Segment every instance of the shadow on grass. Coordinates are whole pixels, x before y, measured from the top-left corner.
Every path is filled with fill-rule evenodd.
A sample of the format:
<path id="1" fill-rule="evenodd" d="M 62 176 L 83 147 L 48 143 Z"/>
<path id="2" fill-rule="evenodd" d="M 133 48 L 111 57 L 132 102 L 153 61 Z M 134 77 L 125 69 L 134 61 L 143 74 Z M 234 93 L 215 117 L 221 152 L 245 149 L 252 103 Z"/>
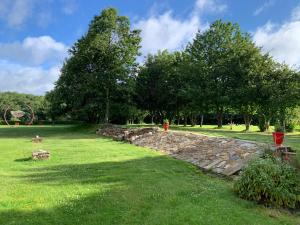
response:
<path id="1" fill-rule="evenodd" d="M 0 139 L 5 138 L 26 138 L 30 139 L 38 135 L 45 138 L 50 137 L 50 138 L 67 139 L 91 139 L 96 137 L 95 133 L 98 125 L 55 125 L 53 126 L 49 125 L 45 126 L 41 125 L 35 125 L 33 126 L 26 126 L 14 127 L 0 126 Z"/>
<path id="2" fill-rule="evenodd" d="M 43 209 L 31 204 L 32 210 L 21 210 L 9 209 L 0 211 L 0 224 L 10 225 L 14 224 L 23 225 L 67 225 L 82 224 L 86 225 L 111 224 L 146 224 L 151 225 L 166 224 L 190 224 L 263 224 L 280 224 L 280 220 L 268 217 L 262 213 L 254 203 L 241 200 L 234 195 L 226 182 L 203 175 L 195 167 L 183 162 L 163 156 L 147 157 L 125 161 L 90 163 L 92 164 L 69 164 L 24 170 L 25 175 L 13 178 L 20 179 L 22 183 L 28 183 L 33 187 L 37 184 L 47 186 L 61 192 L 66 186 L 73 185 L 75 190 L 73 198 L 61 199 L 59 195 L 49 197 L 58 199 L 60 203 L 53 207 Z M 87 194 L 82 194 L 79 188 L 97 188 Z M 40 202 L 46 192 L 42 189 L 37 193 Z M 38 203 L 45 206 L 47 202 Z"/>
<path id="3" fill-rule="evenodd" d="M 25 157 L 27 158 L 21 158 L 13 160 L 16 162 L 23 162 L 32 161 L 32 158 L 30 157 Z"/>

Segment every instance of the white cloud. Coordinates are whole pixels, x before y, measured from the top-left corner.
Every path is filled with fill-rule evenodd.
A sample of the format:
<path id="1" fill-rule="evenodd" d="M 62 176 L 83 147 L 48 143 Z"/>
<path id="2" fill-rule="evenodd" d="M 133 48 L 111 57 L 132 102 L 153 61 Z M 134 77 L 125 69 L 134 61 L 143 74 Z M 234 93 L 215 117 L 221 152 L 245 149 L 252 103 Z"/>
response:
<path id="1" fill-rule="evenodd" d="M 300 5 L 299 5 L 293 10 L 292 15 L 292 20 L 300 20 Z"/>
<path id="2" fill-rule="evenodd" d="M 45 0 L 42 1 L 38 0 L 0 0 L 0 20 L 4 21 L 4 23 L 10 28 L 17 29 L 24 28 L 22 27 L 28 23 L 26 22 L 32 21 L 37 25 L 43 27 L 47 26 L 55 19 L 53 16 L 54 12 L 51 9 L 53 4 L 58 4 L 61 9 L 61 12 L 66 15 L 72 15 L 78 8 L 78 3 L 74 0 L 59 0 L 61 1 Z"/>
<path id="3" fill-rule="evenodd" d="M 56 64 L 57 62 L 61 62 L 67 55 L 67 46 L 60 42 L 55 41 L 52 37 L 48 36 L 42 36 L 38 37 L 29 37 L 25 38 L 22 42 L 8 43 L 0 43 L 0 59 L 7 60 L 24 64 L 29 65 L 40 65 L 44 63 L 52 64 Z"/>
<path id="4" fill-rule="evenodd" d="M 273 5 L 274 5 L 274 0 L 269 0 L 267 1 L 262 5 L 255 10 L 253 14 L 254 15 L 256 16 L 260 14 L 265 10 Z"/>
<path id="5" fill-rule="evenodd" d="M 257 45 L 262 47 L 265 52 L 269 52 L 274 58 L 276 60 L 280 62 L 284 62 L 294 67 L 299 67 L 300 65 L 300 31 L 300 17 L 295 15 L 300 15 L 296 13 L 295 9 L 290 20 L 280 25 L 276 25 L 269 22 L 263 26 L 258 28 L 254 34 L 253 38 Z"/>
<path id="6" fill-rule="evenodd" d="M 178 50 L 185 47 L 186 44 L 193 39 L 196 33 L 199 29 L 204 30 L 208 28 L 208 24 L 201 21 L 201 15 L 208 12 L 214 13 L 218 13 L 223 12 L 227 9 L 227 5 L 223 4 L 216 0 L 197 0 L 195 3 L 194 8 L 186 19 L 181 19 L 174 16 L 172 11 L 165 11 L 159 15 L 152 13 L 148 18 L 142 19 L 138 21 L 134 24 L 134 27 L 142 30 L 141 34 L 142 40 L 142 51 L 143 55 L 147 55 L 149 53 L 154 53 L 160 50 L 166 49 L 171 50 Z"/>
<path id="7" fill-rule="evenodd" d="M 206 11 L 207 12 L 216 12 L 218 13 L 223 12 L 227 10 L 227 5 L 220 2 L 221 1 L 213 0 L 197 0 L 196 3 L 196 9 L 200 10 L 202 13 Z"/>
<path id="8" fill-rule="evenodd" d="M 77 3 L 73 0 L 62 0 L 62 4 L 63 4 L 62 8 L 62 12 L 67 15 L 71 15 L 74 14 L 78 7 Z"/>
<path id="9" fill-rule="evenodd" d="M 154 53 L 158 50 L 162 49 L 175 50 L 185 46 L 184 45 L 189 41 L 192 40 L 195 34 L 200 27 L 200 21 L 197 16 L 193 16 L 186 20 L 181 20 L 174 18 L 170 11 L 158 16 L 152 16 L 148 19 L 139 21 L 135 26 L 137 28 L 142 29 L 141 38 L 142 36 L 142 51 L 144 55 L 148 53 Z"/>
<path id="10" fill-rule="evenodd" d="M 48 26 L 54 19 L 50 11 L 43 11 L 37 14 L 37 25 L 40 27 L 44 28 Z"/>
<path id="11" fill-rule="evenodd" d="M 9 26 L 12 27 L 19 27 L 25 23 L 28 18 L 32 15 L 33 8 L 35 1 L 36 0 L 13 0 L 15 1 L 9 0 L 1 0 L 0 7 L 0 18 L 5 21 L 6 21 Z"/>
<path id="12" fill-rule="evenodd" d="M 60 65 L 56 65 L 48 69 L 45 69 L 41 67 L 37 67 L 23 66 L 18 64 L 12 63 L 2 60 L 0 60 L 0 92 L 9 91 L 14 91 L 22 93 L 27 93 L 39 95 L 43 95 L 47 91 L 51 90 L 54 86 L 54 82 L 58 79 L 60 72 Z"/>
<path id="13" fill-rule="evenodd" d="M 8 43 L 0 43 L 0 92 L 7 91 L 15 91 L 25 93 L 38 94 L 40 95 L 52 89 L 54 82 L 58 79 L 60 72 L 60 68 L 64 59 L 67 55 L 67 46 L 60 42 L 58 42 L 49 36 L 42 36 L 38 37 L 27 37 L 22 42 Z"/>

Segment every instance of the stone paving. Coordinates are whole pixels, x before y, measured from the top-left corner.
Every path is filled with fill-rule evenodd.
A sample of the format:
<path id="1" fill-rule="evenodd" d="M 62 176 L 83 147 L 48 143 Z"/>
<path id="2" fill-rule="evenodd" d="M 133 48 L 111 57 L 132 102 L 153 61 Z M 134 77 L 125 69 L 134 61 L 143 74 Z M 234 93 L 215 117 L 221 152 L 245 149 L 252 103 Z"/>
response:
<path id="1" fill-rule="evenodd" d="M 260 156 L 265 148 L 268 147 L 266 145 L 254 142 L 228 138 L 214 137 L 186 132 L 177 132 L 175 131 L 163 132 L 156 128 L 130 129 L 112 127 L 110 128 L 105 128 L 97 131 L 97 134 L 112 137 L 121 140 L 127 141 L 138 146 L 146 147 L 160 151 L 179 159 L 192 163 L 202 169 L 224 175 L 229 176 L 234 174 L 241 170 L 246 163 L 252 158 L 256 156 Z"/>

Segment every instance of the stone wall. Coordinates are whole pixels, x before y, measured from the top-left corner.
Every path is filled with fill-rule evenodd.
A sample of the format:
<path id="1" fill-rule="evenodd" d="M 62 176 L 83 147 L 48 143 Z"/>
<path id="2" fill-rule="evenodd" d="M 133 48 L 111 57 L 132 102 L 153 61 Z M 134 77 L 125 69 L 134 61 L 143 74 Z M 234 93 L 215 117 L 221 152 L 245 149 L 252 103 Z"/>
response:
<path id="1" fill-rule="evenodd" d="M 170 132 L 163 132 L 156 128 L 129 129 L 118 127 L 109 127 L 97 130 L 97 134 L 112 137 L 118 140 L 128 141 L 133 144 L 161 151 L 174 157 L 191 163 L 204 170 L 208 170 L 223 175 L 229 176 L 238 172 L 252 158 L 261 155 L 267 146 L 259 143 L 235 139 L 216 137 L 212 137 L 193 133 L 169 131 Z"/>
<path id="2" fill-rule="evenodd" d="M 99 135 L 109 137 L 114 138 L 112 139 L 123 141 L 127 141 L 131 143 L 135 140 L 143 137 L 150 136 L 158 132 L 159 130 L 160 129 L 156 127 L 146 128 L 123 128 L 119 126 L 113 125 L 108 125 L 98 130 L 97 129 L 96 134 Z"/>

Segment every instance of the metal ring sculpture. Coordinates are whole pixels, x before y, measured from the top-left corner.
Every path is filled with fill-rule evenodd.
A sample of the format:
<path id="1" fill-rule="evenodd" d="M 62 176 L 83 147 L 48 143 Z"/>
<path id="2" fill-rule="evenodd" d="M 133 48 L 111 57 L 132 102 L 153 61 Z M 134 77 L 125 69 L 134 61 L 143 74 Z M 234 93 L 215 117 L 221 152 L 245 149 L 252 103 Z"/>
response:
<path id="1" fill-rule="evenodd" d="M 30 122 L 26 125 L 32 125 L 33 123 L 33 121 L 35 117 L 34 112 L 32 108 L 31 106 L 30 108 L 30 106 L 26 104 L 25 106 L 28 107 L 31 113 L 31 117 Z M 7 112 L 11 107 L 9 106 L 5 109 L 4 116 L 4 120 L 7 125 L 10 126 L 10 125 L 7 120 L 6 116 Z"/>

